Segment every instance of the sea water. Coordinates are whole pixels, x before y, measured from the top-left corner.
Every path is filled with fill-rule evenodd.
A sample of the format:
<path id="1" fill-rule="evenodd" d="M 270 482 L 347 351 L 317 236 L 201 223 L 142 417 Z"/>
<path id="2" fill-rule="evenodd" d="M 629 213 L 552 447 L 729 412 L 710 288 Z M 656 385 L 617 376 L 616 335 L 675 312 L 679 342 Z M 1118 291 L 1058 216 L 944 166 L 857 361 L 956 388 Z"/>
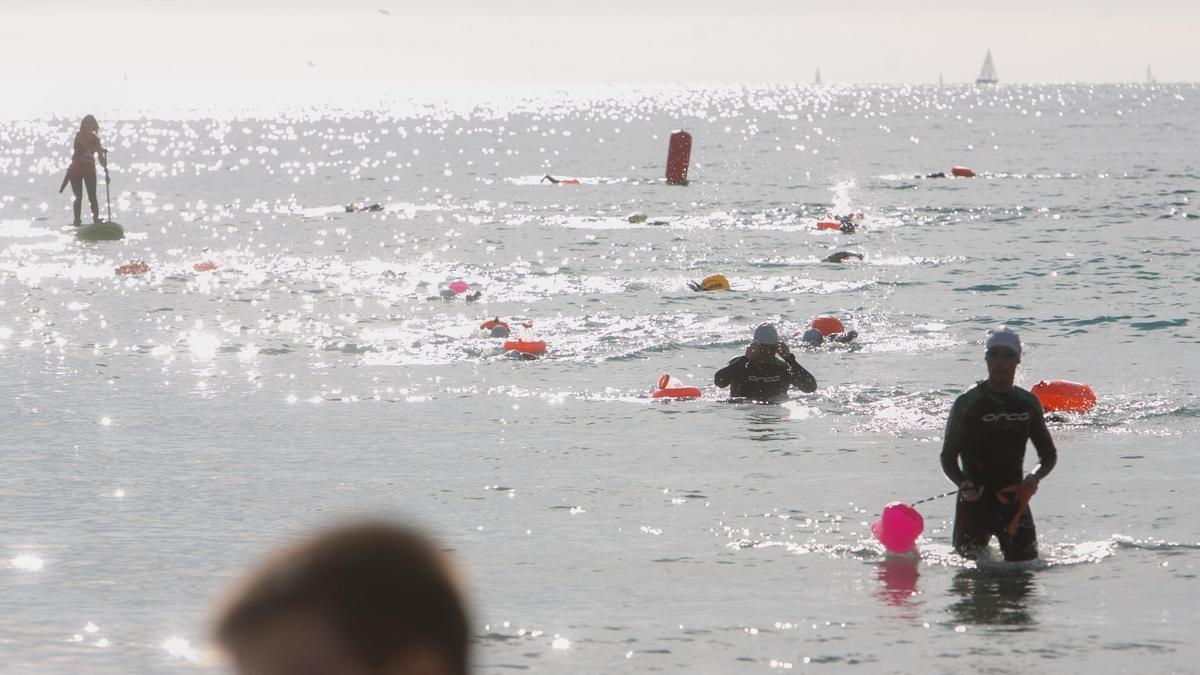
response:
<path id="1" fill-rule="evenodd" d="M 1198 223 L 1200 93 L 1194 85 L 825 86 L 574 87 L 394 97 L 359 106 L 299 105 L 269 114 L 237 107 L 155 110 L 149 97 L 99 120 L 110 155 L 112 215 L 128 232 L 123 242 L 78 242 L 69 227 L 70 198 L 56 193 L 81 111 L 0 121 L 0 458 L 0 671 L 44 673 L 226 673 L 208 638 L 214 607 L 254 560 L 315 527 L 359 515 L 387 515 L 419 524 L 453 554 L 469 584 L 477 672 L 768 672 L 856 665 L 864 672 L 1169 672 L 1195 668 L 1200 601 L 1196 436 L 1200 426 Z M 1093 412 L 1051 419 L 1060 462 L 1033 501 L 1043 558 L 1036 565 L 968 564 L 950 552 L 951 498 L 920 504 L 927 523 L 917 557 L 885 556 L 867 527 L 886 503 L 932 496 L 949 488 L 938 464 L 942 427 L 954 397 L 985 376 L 982 339 L 999 324 L 1019 330 L 1026 345 L 1018 384 L 1059 378 L 1090 383 L 1100 400 Z M 777 405 L 724 404 L 711 375 L 744 349 L 755 324 L 775 321 L 820 388 Z M 549 352 L 539 360 L 512 359 L 477 327 L 491 317 L 531 324 Z M 804 350 L 797 339 L 817 314 L 834 314 L 860 334 L 856 343 Z M 662 181 L 669 133 L 680 128 L 694 135 L 688 187 Z M 704 391 L 700 401 L 656 403 L 648 397 L 662 372 Z M 862 211 L 865 223 L 854 235 L 815 229 L 818 218 Z M 695 294 L 686 284 L 720 272 L 733 290 Z M 459 278 L 483 294 L 473 303 L 441 293 Z M 976 178 L 922 178 L 957 165 L 973 168 Z M 822 263 L 839 250 L 863 253 L 862 262 Z M 145 261 L 148 273 L 117 276 L 115 268 Z M 346 213 L 346 204 L 381 204 L 383 211 Z M 545 173 L 580 185 L 544 183 Z"/>

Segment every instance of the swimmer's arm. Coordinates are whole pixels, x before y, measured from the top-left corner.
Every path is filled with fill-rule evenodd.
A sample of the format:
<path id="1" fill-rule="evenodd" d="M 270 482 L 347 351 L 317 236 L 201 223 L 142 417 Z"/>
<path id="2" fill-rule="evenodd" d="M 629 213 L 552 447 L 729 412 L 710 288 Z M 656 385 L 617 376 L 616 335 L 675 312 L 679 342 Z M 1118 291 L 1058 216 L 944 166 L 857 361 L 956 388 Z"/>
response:
<path id="1" fill-rule="evenodd" d="M 1030 433 L 1030 437 L 1038 453 L 1039 462 L 1030 473 L 1039 480 L 1045 478 L 1053 469 L 1057 461 L 1057 451 L 1046 425 L 1042 411 L 1039 405 L 1032 423 Z"/>
<path id="2" fill-rule="evenodd" d="M 817 390 L 817 383 L 814 376 L 799 364 L 793 354 L 789 352 L 785 358 L 785 360 L 791 372 L 791 383 L 802 391 L 809 394 Z"/>
<path id="3" fill-rule="evenodd" d="M 945 431 L 943 445 L 940 456 L 941 466 L 948 479 L 957 486 L 961 486 L 963 482 L 967 480 L 959 465 L 959 459 L 961 452 L 961 415 L 960 404 L 956 401 L 951 410 Z"/>
<path id="4" fill-rule="evenodd" d="M 738 371 L 744 369 L 749 360 L 745 355 L 734 359 L 724 368 L 720 369 L 714 376 L 714 383 L 719 388 L 724 388 L 730 385 L 734 380 Z"/>

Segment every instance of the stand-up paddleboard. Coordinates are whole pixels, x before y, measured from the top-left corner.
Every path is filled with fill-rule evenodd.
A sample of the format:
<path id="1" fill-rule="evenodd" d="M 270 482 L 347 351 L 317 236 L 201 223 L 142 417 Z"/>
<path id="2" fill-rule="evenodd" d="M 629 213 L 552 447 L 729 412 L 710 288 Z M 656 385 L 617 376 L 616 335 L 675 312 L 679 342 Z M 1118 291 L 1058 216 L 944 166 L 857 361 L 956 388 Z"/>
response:
<path id="1" fill-rule="evenodd" d="M 81 225 L 76 228 L 76 236 L 78 239 L 91 241 L 110 240 L 119 240 L 125 237 L 124 229 L 120 224 L 107 221 L 85 225 Z"/>

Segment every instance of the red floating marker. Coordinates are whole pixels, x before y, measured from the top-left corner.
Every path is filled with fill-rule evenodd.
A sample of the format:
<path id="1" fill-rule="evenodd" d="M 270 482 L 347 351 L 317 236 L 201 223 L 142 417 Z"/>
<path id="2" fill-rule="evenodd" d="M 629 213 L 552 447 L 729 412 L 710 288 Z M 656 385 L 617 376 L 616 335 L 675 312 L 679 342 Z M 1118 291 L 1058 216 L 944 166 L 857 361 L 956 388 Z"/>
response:
<path id="1" fill-rule="evenodd" d="M 215 270 L 219 267 L 216 263 L 210 260 L 200 262 L 193 264 L 193 269 L 197 272 L 203 272 Z"/>
<path id="2" fill-rule="evenodd" d="M 1030 391 L 1038 398 L 1045 412 L 1087 412 L 1095 406 L 1097 398 L 1090 385 L 1063 380 L 1039 381 Z"/>
<path id="3" fill-rule="evenodd" d="M 666 177 L 668 184 L 677 185 L 688 185 L 687 177 L 690 161 L 690 156 L 692 141 L 690 133 L 683 131 L 678 131 L 671 134 L 669 142 L 669 147 L 666 170 Z"/>
<path id="4" fill-rule="evenodd" d="M 845 328 L 842 322 L 837 318 L 831 315 L 822 315 L 813 319 L 812 323 L 812 327 L 816 329 L 825 337 L 835 334 L 844 332 Z"/>
<path id="5" fill-rule="evenodd" d="M 652 399 L 660 399 L 664 398 L 675 399 L 701 398 L 702 394 L 701 390 L 696 387 L 689 387 L 681 386 L 672 380 L 668 373 L 663 373 L 658 380 L 658 389 L 651 394 Z"/>
<path id="6" fill-rule="evenodd" d="M 954 166 L 951 171 L 952 175 L 958 177 L 974 177 L 977 175 L 972 170 L 966 167 L 958 166 Z"/>
<path id="7" fill-rule="evenodd" d="M 673 398 L 680 399 L 695 398 L 703 397 L 700 389 L 696 387 L 679 387 L 668 389 L 660 389 L 652 393 L 652 399 Z"/>
<path id="8" fill-rule="evenodd" d="M 142 261 L 132 261 L 115 268 L 115 273 L 118 275 L 136 275 L 145 273 L 150 271 L 149 265 Z"/>
<path id="9" fill-rule="evenodd" d="M 816 225 L 818 230 L 840 230 L 842 224 L 838 222 L 828 221 L 818 221 Z"/>
<path id="10" fill-rule="evenodd" d="M 503 349 L 507 352 L 514 351 L 522 354 L 535 355 L 540 355 L 546 353 L 546 343 L 543 341 L 510 340 L 503 343 Z"/>

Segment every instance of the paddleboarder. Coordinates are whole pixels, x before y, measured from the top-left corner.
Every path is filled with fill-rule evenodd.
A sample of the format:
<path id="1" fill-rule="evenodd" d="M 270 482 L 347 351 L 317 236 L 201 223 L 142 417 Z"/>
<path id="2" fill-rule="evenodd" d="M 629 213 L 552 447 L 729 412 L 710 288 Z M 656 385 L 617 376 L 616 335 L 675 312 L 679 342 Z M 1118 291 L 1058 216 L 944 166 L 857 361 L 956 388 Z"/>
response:
<path id="1" fill-rule="evenodd" d="M 79 130 L 74 138 L 72 160 L 59 191 L 61 193 L 69 181 L 74 194 L 73 211 L 74 215 L 73 226 L 81 226 L 82 190 L 86 188 L 94 223 L 100 223 L 97 192 L 96 156 L 101 166 L 107 169 L 107 150 L 102 146 L 99 135 L 99 126 L 94 116 L 89 114 L 83 118 Z"/>
<path id="2" fill-rule="evenodd" d="M 818 389 L 815 377 L 800 365 L 785 343 L 781 342 L 776 327 L 769 323 L 763 323 L 755 329 L 752 342 L 747 348 L 745 355 L 732 359 L 727 366 L 715 373 L 714 382 L 718 388 L 730 387 L 732 397 L 764 401 L 786 397 L 789 387 L 794 386 L 808 394 Z"/>
<path id="3" fill-rule="evenodd" d="M 1027 503 L 1037 491 L 1040 482 L 1056 465 L 1057 451 L 1045 423 L 1042 407 L 1035 396 L 1014 384 L 1016 369 L 1021 359 L 1021 342 L 1016 332 L 1003 328 L 992 333 L 986 341 L 985 360 L 989 377 L 957 398 L 949 415 L 940 457 L 943 472 L 959 489 L 953 534 L 953 547 L 962 556 L 973 559 L 996 535 L 1006 561 L 1035 560 L 1038 556 L 1035 525 Z M 1022 476 L 1026 445 L 1032 439 L 1040 461 L 1028 475 Z"/>

